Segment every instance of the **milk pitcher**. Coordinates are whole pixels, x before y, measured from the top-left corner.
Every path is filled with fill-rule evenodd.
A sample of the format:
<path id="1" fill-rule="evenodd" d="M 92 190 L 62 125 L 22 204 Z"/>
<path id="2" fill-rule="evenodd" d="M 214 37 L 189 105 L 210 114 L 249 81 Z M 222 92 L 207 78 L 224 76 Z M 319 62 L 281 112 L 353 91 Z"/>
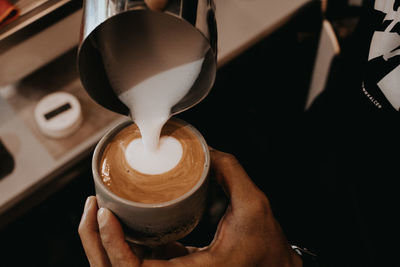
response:
<path id="1" fill-rule="evenodd" d="M 133 87 L 151 77 L 169 69 L 198 60 L 203 59 L 201 70 L 195 82 L 188 92 L 171 110 L 171 116 L 187 109 L 200 102 L 209 92 L 213 85 L 215 79 L 217 62 L 217 30 L 215 18 L 215 8 L 213 0 L 84 0 L 80 39 L 78 50 L 78 70 L 83 87 L 96 102 L 108 109 L 121 114 L 128 115 L 130 110 L 116 97 L 119 93 L 116 88 Z"/>

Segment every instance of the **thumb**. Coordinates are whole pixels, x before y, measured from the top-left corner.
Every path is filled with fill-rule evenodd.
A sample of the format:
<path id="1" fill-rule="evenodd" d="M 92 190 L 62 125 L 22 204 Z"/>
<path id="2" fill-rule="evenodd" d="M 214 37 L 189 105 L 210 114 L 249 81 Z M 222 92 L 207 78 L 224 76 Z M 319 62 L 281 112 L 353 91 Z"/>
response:
<path id="1" fill-rule="evenodd" d="M 266 199 L 263 193 L 252 181 L 237 159 L 231 154 L 225 153 L 214 149 L 210 150 L 211 160 L 211 165 L 216 179 L 222 187 L 229 198 L 231 207 L 236 212 L 244 210 L 246 212 L 249 207 L 253 206 L 255 200 L 260 199 Z"/>
<path id="2" fill-rule="evenodd" d="M 145 0 L 145 2 L 151 10 L 156 11 L 162 11 L 166 6 L 168 2 L 168 0 Z"/>
<path id="3" fill-rule="evenodd" d="M 100 208 L 97 215 L 99 226 L 99 230 L 102 243 L 112 265 L 112 266 L 131 267 L 137 267 L 141 264 L 140 260 L 137 256 L 133 254 L 128 243 L 125 240 L 123 231 L 121 226 L 119 222 L 115 216 L 109 210 L 104 208 Z"/>

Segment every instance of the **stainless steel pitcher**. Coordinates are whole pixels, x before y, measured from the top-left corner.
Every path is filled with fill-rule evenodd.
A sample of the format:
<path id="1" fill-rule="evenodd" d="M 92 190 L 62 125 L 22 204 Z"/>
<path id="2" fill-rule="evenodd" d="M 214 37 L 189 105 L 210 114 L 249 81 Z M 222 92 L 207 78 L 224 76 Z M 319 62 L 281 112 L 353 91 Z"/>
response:
<path id="1" fill-rule="evenodd" d="M 217 31 L 215 17 L 215 7 L 212 0 L 91 0 L 85 0 L 78 51 L 78 68 L 81 81 L 85 89 L 92 98 L 101 105 L 111 110 L 125 115 L 129 115 L 129 109 L 118 99 L 117 95 L 147 79 L 157 74 L 172 68 L 204 58 L 200 74 L 190 90 L 171 110 L 171 115 L 181 112 L 200 102 L 209 92 L 213 85 L 216 73 L 217 41 Z"/>

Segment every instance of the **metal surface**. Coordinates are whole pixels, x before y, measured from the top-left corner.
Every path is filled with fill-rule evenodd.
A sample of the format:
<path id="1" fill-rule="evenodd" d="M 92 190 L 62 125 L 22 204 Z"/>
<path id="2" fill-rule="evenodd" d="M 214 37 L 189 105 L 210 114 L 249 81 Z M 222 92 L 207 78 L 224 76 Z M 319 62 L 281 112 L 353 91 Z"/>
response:
<path id="1" fill-rule="evenodd" d="M 204 57 L 202 69 L 196 81 L 186 96 L 172 108 L 171 113 L 175 114 L 187 109 L 201 101 L 209 92 L 214 82 L 216 70 L 217 40 L 217 31 L 213 0 L 170 0 L 163 10 L 151 10 L 145 2 L 149 1 L 130 0 L 85 0 L 84 5 L 84 11 L 81 30 L 78 60 L 78 66 L 81 80 L 85 88 L 92 98 L 105 107 L 111 110 L 125 115 L 129 113 L 128 108 L 120 102 L 116 95 L 116 91 L 122 92 L 129 89 L 148 78 L 166 70 L 197 60 Z M 122 88 L 116 89 L 115 83 L 123 84 Z M 111 81 L 110 75 L 115 76 Z"/>

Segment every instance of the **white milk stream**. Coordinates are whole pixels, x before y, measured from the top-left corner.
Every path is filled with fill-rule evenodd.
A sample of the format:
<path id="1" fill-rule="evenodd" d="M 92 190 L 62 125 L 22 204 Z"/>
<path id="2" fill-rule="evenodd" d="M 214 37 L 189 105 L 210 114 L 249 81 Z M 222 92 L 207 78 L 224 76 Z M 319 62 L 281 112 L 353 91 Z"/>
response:
<path id="1" fill-rule="evenodd" d="M 182 157 L 182 147 L 179 141 L 172 137 L 160 139 L 160 134 L 163 126 L 171 116 L 171 108 L 181 100 L 188 92 L 196 80 L 200 72 L 204 58 L 179 66 L 160 73 L 149 78 L 119 95 L 120 100 L 130 109 L 131 116 L 133 120 L 138 126 L 143 138 L 132 141 L 128 146 L 125 152 L 126 158 L 131 167 L 141 172 L 151 174 L 157 174 L 165 172 L 175 167 Z"/>

